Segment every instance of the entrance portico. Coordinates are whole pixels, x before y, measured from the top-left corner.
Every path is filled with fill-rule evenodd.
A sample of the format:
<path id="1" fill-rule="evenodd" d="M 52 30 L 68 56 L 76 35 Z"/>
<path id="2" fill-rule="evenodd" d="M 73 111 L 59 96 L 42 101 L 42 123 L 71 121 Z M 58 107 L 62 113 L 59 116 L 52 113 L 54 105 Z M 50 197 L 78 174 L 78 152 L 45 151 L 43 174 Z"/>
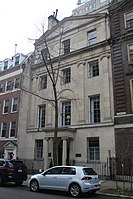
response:
<path id="1" fill-rule="evenodd" d="M 71 146 L 73 142 L 74 137 L 75 129 L 71 128 L 63 127 L 65 128 L 60 128 L 58 129 L 58 133 L 57 137 L 58 139 L 58 164 L 64 165 L 69 164 L 70 154 L 71 147 L 73 149 Z M 44 146 L 44 169 L 47 169 L 49 166 L 49 157 L 48 155 L 50 151 L 51 153 L 53 155 L 52 146 L 50 146 L 50 144 L 51 140 L 53 145 L 54 132 L 54 128 L 47 128 L 43 131 L 45 131 Z M 71 154 L 73 154 L 72 152 L 71 150 Z"/>

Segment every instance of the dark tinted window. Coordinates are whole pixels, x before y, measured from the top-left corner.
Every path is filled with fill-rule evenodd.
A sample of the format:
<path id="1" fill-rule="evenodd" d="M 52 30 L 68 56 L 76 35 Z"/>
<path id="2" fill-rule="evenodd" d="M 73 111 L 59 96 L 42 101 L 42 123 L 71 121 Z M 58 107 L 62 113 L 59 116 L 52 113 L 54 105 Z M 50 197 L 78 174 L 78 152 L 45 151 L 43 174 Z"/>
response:
<path id="1" fill-rule="evenodd" d="M 45 175 L 50 175 L 57 174 L 61 174 L 62 172 L 62 168 L 60 167 L 56 167 L 58 168 L 53 168 L 46 172 Z"/>
<path id="2" fill-rule="evenodd" d="M 62 171 L 62 174 L 71 175 L 75 175 L 76 173 L 76 172 L 75 168 L 69 167 L 64 167 Z"/>
<path id="3" fill-rule="evenodd" d="M 1 160 L 0 161 L 0 166 L 5 166 L 5 161 Z"/>
<path id="4" fill-rule="evenodd" d="M 91 168 L 83 168 L 83 171 L 85 175 L 97 175 L 97 173 Z"/>

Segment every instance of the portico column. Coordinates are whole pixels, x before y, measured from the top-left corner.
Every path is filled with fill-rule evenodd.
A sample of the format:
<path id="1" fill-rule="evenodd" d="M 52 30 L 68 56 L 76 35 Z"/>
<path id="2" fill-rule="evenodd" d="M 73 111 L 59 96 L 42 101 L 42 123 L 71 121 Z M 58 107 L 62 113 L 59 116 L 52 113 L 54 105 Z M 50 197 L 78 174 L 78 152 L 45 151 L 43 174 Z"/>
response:
<path id="1" fill-rule="evenodd" d="M 67 153 L 67 138 L 63 138 L 63 147 L 62 160 L 62 164 L 65 165 L 66 165 Z"/>
<path id="2" fill-rule="evenodd" d="M 44 169 L 45 171 L 48 167 L 48 152 L 49 142 L 49 138 L 44 138 Z"/>

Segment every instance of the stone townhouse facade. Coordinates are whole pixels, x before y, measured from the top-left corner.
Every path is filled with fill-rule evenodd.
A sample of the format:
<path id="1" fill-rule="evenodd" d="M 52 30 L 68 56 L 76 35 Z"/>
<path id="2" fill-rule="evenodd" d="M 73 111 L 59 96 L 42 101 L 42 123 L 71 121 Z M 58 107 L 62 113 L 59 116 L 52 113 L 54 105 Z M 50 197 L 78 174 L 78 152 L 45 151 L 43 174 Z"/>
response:
<path id="1" fill-rule="evenodd" d="M 113 157 L 115 156 L 114 123 L 113 118 L 114 114 L 113 109 L 114 105 L 113 100 L 112 73 L 111 56 L 111 52 L 108 40 L 110 37 L 109 20 L 106 8 L 104 11 L 91 13 L 84 15 L 74 15 L 65 18 L 61 21 L 58 21 L 53 14 L 48 18 L 49 22 L 49 28 L 39 39 L 35 41 L 35 50 L 31 57 L 29 62 L 26 66 L 23 75 L 23 91 L 21 96 L 19 126 L 18 149 L 18 157 L 24 160 L 29 169 L 37 170 L 48 168 L 53 157 L 54 117 L 54 108 L 51 101 L 46 100 L 46 98 L 53 99 L 53 88 L 48 74 L 45 67 L 44 61 L 42 58 L 41 51 L 45 52 L 44 57 L 49 68 L 52 63 L 56 75 L 58 63 L 60 64 L 59 77 L 57 83 L 57 92 L 62 93 L 58 105 L 59 109 L 58 120 L 58 137 L 59 141 L 58 148 L 58 164 L 89 164 L 92 162 L 97 162 L 106 161 L 109 154 Z M 49 59 L 45 41 L 46 39 L 51 58 Z"/>
<path id="2" fill-rule="evenodd" d="M 119 1 L 113 1 L 109 9 L 109 14 L 111 38 L 110 39 L 111 43 L 112 65 L 113 73 L 114 107 L 114 125 L 115 131 L 116 151 L 116 155 L 122 162 L 125 158 L 129 158 L 129 165 L 133 165 L 131 163 L 133 156 L 133 144 L 132 146 L 133 140 L 133 2 L 129 0 L 123 0 Z"/>
<path id="3" fill-rule="evenodd" d="M 1 158 L 12 159 L 16 159 L 17 157 L 17 143 L 18 125 L 19 109 L 20 99 L 21 89 L 20 91 L 21 75 L 23 70 L 22 68 L 22 64 L 26 58 L 27 56 L 24 55 L 20 53 L 16 53 L 12 58 L 13 59 L 6 58 L 5 60 L 1 61 L 0 74 L 0 156 Z"/>

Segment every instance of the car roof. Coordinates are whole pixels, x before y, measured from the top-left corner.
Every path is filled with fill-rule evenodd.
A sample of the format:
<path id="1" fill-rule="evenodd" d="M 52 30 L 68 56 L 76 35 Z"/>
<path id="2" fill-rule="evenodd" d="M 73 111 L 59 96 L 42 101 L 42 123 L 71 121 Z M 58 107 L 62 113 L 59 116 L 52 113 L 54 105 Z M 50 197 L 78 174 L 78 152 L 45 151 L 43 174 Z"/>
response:
<path id="1" fill-rule="evenodd" d="M 77 168 L 90 168 L 92 167 L 80 166 L 68 165 L 61 165 L 59 166 L 54 166 L 50 168 L 62 167 L 66 167 L 71 168 L 71 167 L 79 169 Z"/>

